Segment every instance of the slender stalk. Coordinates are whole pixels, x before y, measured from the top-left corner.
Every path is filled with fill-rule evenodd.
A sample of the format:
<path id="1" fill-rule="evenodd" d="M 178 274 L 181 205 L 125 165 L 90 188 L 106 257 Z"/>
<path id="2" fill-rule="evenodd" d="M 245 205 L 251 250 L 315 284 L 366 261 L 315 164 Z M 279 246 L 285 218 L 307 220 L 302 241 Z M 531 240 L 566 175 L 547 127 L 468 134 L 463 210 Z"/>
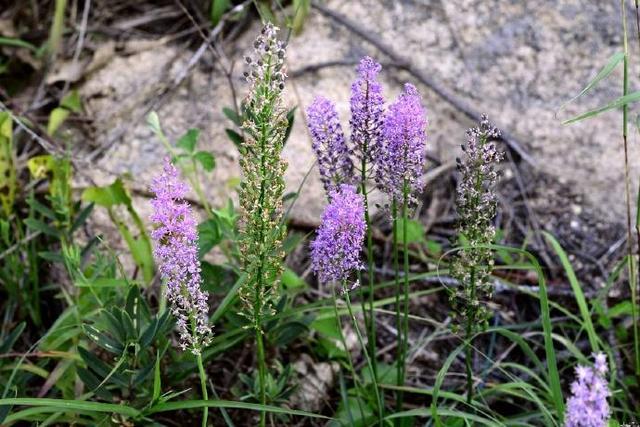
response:
<path id="1" fill-rule="evenodd" d="M 374 275 L 373 244 L 370 218 L 369 211 L 368 197 L 366 183 L 367 178 L 366 173 L 367 163 L 364 155 L 361 164 L 361 189 L 364 200 L 365 219 L 367 230 L 367 256 L 368 268 L 367 272 L 368 280 L 368 301 L 369 305 L 368 310 L 368 317 L 365 313 L 365 326 L 368 327 L 368 335 L 369 351 L 373 358 L 375 358 L 376 352 L 376 336 L 374 314 L 373 310 L 374 292 Z M 374 373 L 377 379 L 377 368 L 374 363 Z M 367 147 L 363 150 L 366 154 Z M 364 300 L 363 307 L 364 309 Z"/>
<path id="2" fill-rule="evenodd" d="M 375 375 L 374 366 L 366 348 L 357 320 L 354 316 L 350 300 L 349 294 L 346 290 L 344 294 L 347 305 L 347 308 L 355 329 L 358 339 L 363 351 L 364 356 L 372 378 L 378 411 L 378 422 L 381 427 L 383 424 L 383 403 L 380 394 L 377 379 Z"/>
<path id="3" fill-rule="evenodd" d="M 409 258 L 408 235 L 408 212 L 409 186 L 406 178 L 403 183 L 402 225 L 403 255 L 403 316 L 402 333 L 403 337 L 402 341 L 401 362 L 402 366 L 401 373 L 399 380 L 400 385 L 404 385 L 406 374 L 406 359 L 408 347 L 409 333 L 409 327 L 408 323 L 409 315 Z M 400 410 L 402 410 L 403 391 L 399 391 Z"/>
<path id="4" fill-rule="evenodd" d="M 334 312 L 338 326 L 339 334 L 342 346 L 344 347 L 347 359 L 347 364 L 354 381 L 354 383 L 359 390 L 360 388 L 359 379 L 356 373 L 353 363 L 350 351 L 348 349 L 345 337 L 343 332 L 341 319 L 338 311 L 337 304 L 337 299 L 335 289 L 335 287 L 332 287 L 332 294 L 334 306 Z M 360 399 L 357 399 L 357 403 L 360 411 L 360 416 L 364 416 L 363 408 Z M 343 289 L 347 289 L 346 280 L 343 283 Z M 350 416 L 351 416 L 350 409 L 351 408 L 347 408 Z M 353 426 L 353 420 L 351 420 L 352 424 Z"/>
<path id="5" fill-rule="evenodd" d="M 207 377 L 203 365 L 202 359 L 202 355 L 198 354 L 196 357 L 197 361 L 202 392 L 203 400 L 208 400 L 207 383 Z M 206 427 L 208 420 L 208 406 L 203 406 L 203 412 L 202 427 Z"/>
<path id="6" fill-rule="evenodd" d="M 266 374 L 266 368 L 264 346 L 262 333 L 260 329 L 256 328 L 256 338 L 257 350 L 258 366 L 260 394 L 260 401 L 262 405 L 266 405 L 266 392 L 265 388 Z M 266 424 L 266 414 L 263 410 L 260 413 L 260 427 L 264 427 Z"/>
<path id="7" fill-rule="evenodd" d="M 392 224 L 393 246 L 393 258 L 394 272 L 395 294 L 396 325 L 397 333 L 397 353 L 396 357 L 397 373 L 397 386 L 403 386 L 404 382 L 402 378 L 402 372 L 404 368 L 404 362 L 402 358 L 403 344 L 402 321 L 401 314 L 400 295 L 402 291 L 399 278 L 398 230 L 398 211 L 397 202 L 394 196 L 392 203 Z M 396 411 L 400 412 L 402 409 L 403 393 L 399 390 L 396 394 Z"/>
<path id="8" fill-rule="evenodd" d="M 631 212 L 631 195 L 629 174 L 627 129 L 628 127 L 628 104 L 624 104 L 622 117 L 623 121 L 623 140 L 625 164 L 625 192 L 627 223 L 627 239 L 629 279 L 631 297 L 631 301 L 634 347 L 634 351 L 635 355 L 634 359 L 635 371 L 636 376 L 640 379 L 640 341 L 638 325 L 638 315 L 636 306 L 637 292 L 636 273 L 633 250 Z M 621 8 L 623 27 L 623 47 L 624 51 L 623 72 L 623 96 L 627 95 L 629 90 L 628 73 L 628 48 L 627 25 L 625 1 L 621 0 Z"/>

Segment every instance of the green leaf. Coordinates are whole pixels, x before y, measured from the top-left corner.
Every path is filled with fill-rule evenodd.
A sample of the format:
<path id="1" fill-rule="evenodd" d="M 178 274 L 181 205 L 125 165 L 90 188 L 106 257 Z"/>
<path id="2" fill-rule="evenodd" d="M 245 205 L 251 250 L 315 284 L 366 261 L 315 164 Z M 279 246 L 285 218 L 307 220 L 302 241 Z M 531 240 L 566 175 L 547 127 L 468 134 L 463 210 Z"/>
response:
<path id="1" fill-rule="evenodd" d="M 217 219 L 210 219 L 203 222 L 198 225 L 198 244 L 199 258 L 201 259 L 214 247 L 222 241 L 222 235 Z"/>
<path id="2" fill-rule="evenodd" d="M 25 329 L 26 323 L 21 321 L 12 331 L 0 344 L 0 354 L 6 353 L 10 351 L 16 341 Z"/>
<path id="3" fill-rule="evenodd" d="M 598 336 L 593 325 L 590 312 L 581 286 L 577 278 L 566 253 L 557 240 L 550 234 L 544 231 L 543 234 L 547 240 L 551 245 L 558 256 L 564 269 L 576 299 L 582 319 L 582 327 L 586 329 L 592 351 L 594 353 L 600 350 Z"/>
<path id="4" fill-rule="evenodd" d="M 34 218 L 26 218 L 24 221 L 28 228 L 35 231 L 39 231 L 47 235 L 54 237 L 59 238 L 60 234 L 59 231 L 41 221 L 37 220 Z"/>
<path id="5" fill-rule="evenodd" d="M 100 187 L 90 187 L 84 190 L 81 196 L 82 200 L 94 203 L 104 207 L 111 207 L 115 205 L 123 204 L 127 205 L 131 203 L 131 200 L 120 178 L 117 178 L 111 185 Z"/>
<path id="6" fill-rule="evenodd" d="M 218 24 L 223 14 L 229 9 L 230 5 L 230 0 L 212 0 L 211 5 L 211 12 L 210 14 L 211 22 L 214 27 Z"/>
<path id="7" fill-rule="evenodd" d="M 240 287 L 246 282 L 246 277 L 243 273 L 238 279 L 234 285 L 225 296 L 220 304 L 210 318 L 210 322 L 214 324 L 224 315 L 231 304 L 235 298 Z"/>
<path id="8" fill-rule="evenodd" d="M 283 141 L 283 146 L 287 142 L 289 138 L 293 128 L 295 116 L 295 112 L 297 107 L 293 107 L 292 109 L 288 111 L 287 116 L 287 122 L 288 122 Z"/>
<path id="9" fill-rule="evenodd" d="M 286 267 L 281 278 L 282 283 L 287 290 L 302 290 L 309 286 L 305 281 L 292 270 Z"/>
<path id="10" fill-rule="evenodd" d="M 13 47 L 26 48 L 35 52 L 37 49 L 34 45 L 23 40 L 15 38 L 9 37 L 0 37 L 0 45 L 10 46 Z"/>
<path id="11" fill-rule="evenodd" d="M 192 128 L 187 131 L 176 143 L 176 147 L 181 149 L 188 153 L 193 153 L 195 149 L 200 133 L 199 129 Z"/>
<path id="12" fill-rule="evenodd" d="M 375 419 L 375 416 L 373 410 L 364 399 L 358 397 L 348 396 L 346 404 L 342 400 L 335 415 L 336 419 L 332 421 L 328 426 L 333 427 L 344 426 L 348 425 L 354 427 L 365 427 L 371 425 L 370 423 Z"/>
<path id="13" fill-rule="evenodd" d="M 81 411 L 107 413 L 115 413 L 131 417 L 139 417 L 141 412 L 136 409 L 122 404 L 115 404 L 96 402 L 89 402 L 78 400 L 70 400 L 46 398 L 6 398 L 0 400 L 0 406 L 8 405 L 31 406 L 42 407 L 42 406 L 55 408 L 61 411 Z"/>
<path id="14" fill-rule="evenodd" d="M 60 102 L 60 107 L 64 107 L 72 112 L 77 113 L 81 112 L 82 106 L 80 96 L 78 90 L 71 90 Z"/>
<path id="15" fill-rule="evenodd" d="M 303 334 L 307 333 L 309 330 L 308 326 L 304 323 L 299 321 L 291 321 L 279 325 L 272 331 L 273 341 L 276 346 L 283 347 L 287 346 L 297 338 Z"/>
<path id="16" fill-rule="evenodd" d="M 559 107 L 558 112 L 562 110 L 569 104 L 576 100 L 580 97 L 584 95 L 594 87 L 602 80 L 611 74 L 617 65 L 624 60 L 624 52 L 617 52 L 609 58 L 607 63 L 598 73 L 587 85 L 581 92 L 563 104 Z"/>
<path id="17" fill-rule="evenodd" d="M 231 140 L 238 149 L 241 149 L 244 143 L 243 137 L 237 132 L 231 129 L 225 129 L 225 131 L 230 140 Z"/>
<path id="18" fill-rule="evenodd" d="M 160 403 L 150 408 L 144 412 L 149 415 L 155 413 L 189 409 L 194 409 L 206 407 L 244 409 L 248 410 L 261 411 L 273 413 L 315 418 L 330 419 L 329 417 L 322 415 L 304 411 L 290 409 L 282 407 L 237 401 L 219 400 L 188 400 L 184 401 Z M 0 404 L 3 404 L 3 400 L 0 400 Z"/>
<path id="19" fill-rule="evenodd" d="M 160 396 L 161 392 L 161 374 L 160 363 L 161 359 L 159 349 L 156 352 L 156 359 L 154 369 L 154 380 L 153 387 L 152 402 L 157 402 Z"/>
<path id="20" fill-rule="evenodd" d="M 200 151 L 194 154 L 194 159 L 199 162 L 202 167 L 205 171 L 210 172 L 214 169 L 216 164 L 215 161 L 215 157 L 209 152 L 204 151 Z"/>
<path id="21" fill-rule="evenodd" d="M 163 133 L 160 122 L 159 117 L 156 111 L 151 111 L 147 116 L 147 123 L 148 125 L 154 133 L 159 134 L 163 134 Z"/>
<path id="22" fill-rule="evenodd" d="M 242 117 L 236 113 L 233 109 L 226 107 L 225 106 L 222 110 L 224 115 L 237 126 L 242 128 Z"/>
<path id="23" fill-rule="evenodd" d="M 99 331 L 91 325 L 84 325 L 83 328 L 87 336 L 93 341 L 101 347 L 110 352 L 118 355 L 122 353 L 123 349 L 122 345 L 107 335 Z"/>
<path id="24" fill-rule="evenodd" d="M 602 113 L 613 109 L 620 108 L 626 105 L 634 103 L 640 100 L 640 91 L 637 91 L 618 98 L 602 107 L 592 110 L 562 122 L 564 124 L 570 124 L 584 120 L 598 115 Z"/>
<path id="25" fill-rule="evenodd" d="M 423 242 L 425 239 L 425 234 L 423 226 L 419 221 L 408 219 L 406 223 L 407 231 L 407 244 Z M 397 223 L 398 225 L 398 243 L 404 243 L 404 233 L 403 229 L 404 223 L 404 218 L 399 218 Z"/>
<path id="26" fill-rule="evenodd" d="M 300 34 L 302 30 L 304 22 L 309 13 L 311 4 L 310 0 L 293 0 L 293 7 L 295 14 L 293 19 L 292 28 L 295 34 Z"/>
<path id="27" fill-rule="evenodd" d="M 51 111 L 47 127 L 47 135 L 53 136 L 57 130 L 67 118 L 71 114 L 70 110 L 61 107 L 57 107 Z"/>

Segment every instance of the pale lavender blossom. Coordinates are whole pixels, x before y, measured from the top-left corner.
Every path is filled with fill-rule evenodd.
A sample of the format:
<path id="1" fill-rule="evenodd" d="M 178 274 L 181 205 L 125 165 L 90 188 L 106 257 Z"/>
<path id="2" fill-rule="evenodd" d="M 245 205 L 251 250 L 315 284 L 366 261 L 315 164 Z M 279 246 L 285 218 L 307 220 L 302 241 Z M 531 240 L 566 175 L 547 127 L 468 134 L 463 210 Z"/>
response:
<path id="1" fill-rule="evenodd" d="M 366 228 L 364 213 L 364 200 L 362 195 L 357 194 L 354 186 L 343 184 L 339 190 L 334 190 L 330 196 L 330 202 L 323 215 L 321 225 L 318 231 L 317 238 L 311 243 L 312 268 L 319 277 L 320 283 L 325 283 L 346 280 L 351 272 L 362 268 L 360 253 L 364 241 Z"/>
<path id="2" fill-rule="evenodd" d="M 593 355 L 595 359 L 594 367 L 584 366 L 580 365 L 576 367 L 576 379 L 571 385 L 572 396 L 567 401 L 567 410 L 565 422 L 565 427 L 607 427 L 610 416 L 610 410 L 607 399 L 611 394 L 609 390 L 606 378 L 606 374 L 608 370 L 605 353 L 598 353 Z"/>
<path id="3" fill-rule="evenodd" d="M 313 140 L 312 147 L 318 160 L 318 164 L 321 180 L 328 195 L 342 184 L 354 183 L 354 167 L 350 157 L 351 153 L 347 145 L 335 106 L 332 102 L 322 96 L 318 96 L 307 109 L 308 125 Z"/>
<path id="4" fill-rule="evenodd" d="M 166 282 L 166 295 L 170 305 L 171 313 L 175 316 L 180 338 L 180 345 L 183 350 L 188 349 L 197 354 L 210 343 L 212 332 L 208 322 L 208 310 L 207 293 L 201 290 L 202 279 L 197 244 L 197 224 L 190 205 L 184 199 L 190 188 L 180 178 L 178 170 L 166 158 L 163 173 L 153 179 L 151 189 L 156 196 L 151 201 L 154 211 L 150 218 L 156 227 L 151 234 L 156 243 L 154 249 L 154 256 L 159 267 L 160 275 Z"/>
<path id="5" fill-rule="evenodd" d="M 383 132 L 383 142 L 376 160 L 376 180 L 380 188 L 391 197 L 399 201 L 403 200 L 404 185 L 407 184 L 407 195 L 411 201 L 414 195 L 422 190 L 422 176 L 425 160 L 426 124 L 426 112 L 422 105 L 419 93 L 413 84 L 406 83 L 402 93 L 390 107 L 385 117 Z"/>
<path id="6" fill-rule="evenodd" d="M 351 141 L 356 155 L 360 161 L 373 162 L 377 155 L 381 141 L 384 110 L 384 101 L 382 93 L 382 87 L 377 78 L 382 66 L 367 56 L 362 58 L 357 68 L 358 77 L 351 86 L 351 96 L 350 103 L 351 117 L 350 121 L 351 135 Z"/>

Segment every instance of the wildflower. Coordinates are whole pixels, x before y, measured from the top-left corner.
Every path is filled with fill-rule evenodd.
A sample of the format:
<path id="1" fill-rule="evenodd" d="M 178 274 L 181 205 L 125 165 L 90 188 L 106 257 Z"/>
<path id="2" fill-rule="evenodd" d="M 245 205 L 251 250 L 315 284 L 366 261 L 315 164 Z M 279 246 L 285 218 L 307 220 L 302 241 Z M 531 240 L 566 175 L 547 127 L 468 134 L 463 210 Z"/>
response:
<path id="1" fill-rule="evenodd" d="M 606 356 L 602 353 L 593 354 L 595 361 L 594 368 L 580 365 L 576 367 L 576 379 L 571 385 L 572 396 L 567 401 L 567 412 L 565 422 L 565 427 L 607 427 L 610 416 L 610 411 L 607 399 L 611 394 L 609 390 L 606 378 L 607 369 Z"/>
<path id="2" fill-rule="evenodd" d="M 358 77 L 351 87 L 350 109 L 351 113 L 350 125 L 351 129 L 351 140 L 356 155 L 361 162 L 370 163 L 374 161 L 378 152 L 382 133 L 384 109 L 384 100 L 382 94 L 382 86 L 377 80 L 377 76 L 381 69 L 381 65 L 368 56 L 362 59 L 357 68 Z"/>
<path id="3" fill-rule="evenodd" d="M 498 175 L 493 166 L 502 159 L 503 155 L 492 140 L 499 137 L 499 132 L 489 121 L 484 114 L 478 126 L 467 131 L 467 144 L 461 148 L 465 155 L 462 159 L 456 159 L 460 177 L 457 194 L 457 209 L 459 217 L 459 235 L 465 246 L 458 254 L 453 263 L 452 273 L 459 281 L 461 285 L 452 296 L 454 308 L 460 312 L 470 325 L 474 325 L 485 322 L 488 314 L 481 304 L 483 297 L 491 297 L 490 269 L 493 261 L 491 250 L 483 246 L 492 244 L 495 236 L 495 231 L 492 222 L 497 206 L 495 187 Z"/>
<path id="4" fill-rule="evenodd" d="M 364 241 L 366 226 L 364 216 L 364 210 L 363 195 L 357 194 L 354 186 L 343 184 L 339 190 L 334 190 L 330 195 L 330 201 L 322 217 L 322 222 L 316 238 L 311 244 L 312 254 L 312 268 L 319 277 L 320 282 L 325 283 L 347 279 L 351 271 L 361 269 L 360 251 Z"/>
<path id="5" fill-rule="evenodd" d="M 380 188 L 386 193 L 397 200 L 403 200 L 403 188 L 406 183 L 409 197 L 422 189 L 421 178 L 425 160 L 426 122 L 425 110 L 421 104 L 421 100 L 416 88 L 410 84 L 406 84 L 402 93 L 386 114 L 383 129 L 383 145 L 377 157 L 376 180 Z"/>
<path id="6" fill-rule="evenodd" d="M 166 295 L 170 305 L 171 313 L 176 317 L 180 340 L 180 345 L 183 350 L 188 348 L 196 355 L 210 343 L 212 334 L 211 328 L 208 323 L 208 294 L 201 290 L 202 279 L 197 244 L 197 226 L 190 204 L 184 200 L 190 188 L 181 181 L 178 170 L 166 158 L 163 173 L 153 179 L 151 189 L 155 194 L 155 198 L 151 201 L 154 211 L 150 218 L 156 227 L 151 234 L 156 243 L 154 250 L 154 256 L 158 264 L 161 276 L 166 282 Z"/>
<path id="7" fill-rule="evenodd" d="M 267 23 L 254 44 L 254 57 L 247 60 L 251 69 L 247 78 L 251 85 L 249 93 L 243 103 L 245 119 L 242 126 L 245 133 L 245 140 L 241 147 L 240 165 L 243 177 L 240 189 L 240 253 L 243 271 L 246 275 L 246 281 L 239 293 L 246 309 L 242 313 L 253 322 L 253 327 L 259 330 L 262 316 L 271 312 L 271 302 L 281 274 L 284 255 L 282 243 L 286 230 L 282 220 L 283 213 L 282 202 L 285 187 L 284 176 L 286 165 L 281 156 L 288 124 L 282 102 L 282 92 L 286 75 L 284 69 L 285 45 L 277 39 L 278 28 Z"/>
<path id="8" fill-rule="evenodd" d="M 347 146 L 341 125 L 334 104 L 326 98 L 320 96 L 315 98 L 312 104 L 307 108 L 308 122 L 309 129 L 313 140 L 312 147 L 317 157 L 321 179 L 327 195 L 344 183 L 353 183 L 353 164 L 350 157 L 351 153 Z"/>

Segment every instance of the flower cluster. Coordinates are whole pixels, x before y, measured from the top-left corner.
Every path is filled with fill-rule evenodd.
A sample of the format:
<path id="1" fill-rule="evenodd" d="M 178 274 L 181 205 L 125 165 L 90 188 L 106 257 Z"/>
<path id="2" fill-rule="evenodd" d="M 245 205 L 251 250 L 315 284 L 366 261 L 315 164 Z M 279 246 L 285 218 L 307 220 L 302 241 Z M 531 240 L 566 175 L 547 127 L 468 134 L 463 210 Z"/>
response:
<path id="1" fill-rule="evenodd" d="M 402 201 L 404 194 L 404 187 L 407 186 L 407 194 L 410 198 L 422 189 L 421 179 L 425 160 L 424 156 L 426 137 L 426 115 L 417 90 L 413 85 L 407 83 L 397 101 L 391 105 L 385 117 L 383 132 L 383 142 L 376 160 L 376 180 L 380 188 L 391 197 Z"/>
<path id="2" fill-rule="evenodd" d="M 464 247 L 458 254 L 452 265 L 452 273 L 461 284 L 451 296 L 454 310 L 464 317 L 469 324 L 474 325 L 485 322 L 488 314 L 481 304 L 482 298 L 491 296 L 490 270 L 493 260 L 491 250 L 483 246 L 493 243 L 495 232 L 492 222 L 496 212 L 497 201 L 494 189 L 498 176 L 494 166 L 503 158 L 503 153 L 497 149 L 494 141 L 500 134 L 484 114 L 478 126 L 467 131 L 467 144 L 461 147 L 464 153 L 463 159 L 457 159 L 457 165 L 460 176 L 457 194 L 457 209 L 459 217 L 458 231 Z"/>
<path id="3" fill-rule="evenodd" d="M 338 282 L 347 279 L 351 272 L 362 268 L 360 257 L 360 252 L 364 242 L 366 227 L 364 215 L 363 195 L 357 194 L 354 186 L 344 184 L 337 190 L 332 191 L 329 204 L 326 208 L 322 218 L 322 222 L 316 238 L 311 244 L 312 268 L 319 277 L 320 283 Z"/>
<path id="4" fill-rule="evenodd" d="M 334 103 L 319 95 L 307 109 L 308 125 L 313 140 L 312 147 L 317 157 L 321 179 L 327 195 L 344 183 L 350 184 L 354 182 L 354 167 L 350 156 L 351 152 L 347 145 Z"/>
<path id="5" fill-rule="evenodd" d="M 155 194 L 155 198 L 151 201 L 154 211 L 150 218 L 156 227 L 151 234 L 156 243 L 154 250 L 154 256 L 158 264 L 161 276 L 166 282 L 167 287 L 166 292 L 172 314 L 176 317 L 182 350 L 189 348 L 195 355 L 210 343 L 212 332 L 208 322 L 208 310 L 207 293 L 201 290 L 201 278 L 197 244 L 197 224 L 190 205 L 184 199 L 189 190 L 188 186 L 180 180 L 179 173 L 167 158 L 164 167 L 164 172 L 153 179 L 151 189 Z"/>
<path id="6" fill-rule="evenodd" d="M 261 33 L 254 42 L 254 56 L 249 56 L 245 57 L 245 62 L 249 65 L 249 70 L 243 73 L 248 82 L 256 86 L 265 85 L 266 93 L 273 94 L 281 92 L 284 88 L 286 73 L 284 69 L 284 64 L 286 49 L 285 44 L 277 39 L 279 29 L 270 23 L 268 23 L 263 28 Z"/>
<path id="7" fill-rule="evenodd" d="M 598 353 L 593 355 L 595 362 L 593 367 L 589 367 L 580 365 L 576 367 L 576 380 L 572 383 L 571 388 L 572 395 L 567 401 L 567 410 L 565 422 L 565 427 L 604 427 L 608 425 L 608 421 L 610 417 L 610 410 L 607 399 L 611 394 L 608 388 L 606 377 L 608 369 L 606 360 L 606 356 L 602 353 Z"/>
<path id="8" fill-rule="evenodd" d="M 252 88 L 243 103 L 244 115 L 243 129 L 246 136 L 240 149 L 242 153 L 240 164 L 243 176 L 240 188 L 240 240 L 239 245 L 243 271 L 246 275 L 246 282 L 239 292 L 246 309 L 242 312 L 259 330 L 262 316 L 271 312 L 271 304 L 282 270 L 283 249 L 282 244 L 286 229 L 282 219 L 283 214 L 282 201 L 285 187 L 284 176 L 286 165 L 281 156 L 288 124 L 285 110 L 282 105 L 282 92 L 285 76 L 283 69 L 285 50 L 283 43 L 277 40 L 278 29 L 268 23 L 254 44 L 256 57 L 248 61 L 252 69 L 248 78 Z"/>
<path id="9" fill-rule="evenodd" d="M 351 117 L 350 121 L 351 133 L 351 141 L 355 149 L 355 154 L 362 163 L 370 163 L 375 161 L 381 143 L 384 114 L 384 99 L 382 93 L 382 87 L 377 78 L 382 66 L 369 57 L 364 57 L 357 68 L 358 77 L 351 86 L 351 96 L 350 103 Z"/>

